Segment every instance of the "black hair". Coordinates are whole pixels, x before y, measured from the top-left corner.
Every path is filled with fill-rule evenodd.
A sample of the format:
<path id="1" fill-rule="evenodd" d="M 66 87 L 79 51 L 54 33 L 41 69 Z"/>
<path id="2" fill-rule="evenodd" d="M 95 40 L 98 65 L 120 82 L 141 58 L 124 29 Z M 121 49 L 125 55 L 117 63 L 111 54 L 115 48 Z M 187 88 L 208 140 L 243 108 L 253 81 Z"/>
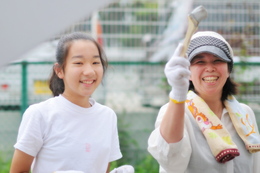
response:
<path id="1" fill-rule="evenodd" d="M 107 58 L 104 51 L 101 46 L 94 38 L 87 34 L 82 32 L 75 32 L 68 34 L 61 37 L 58 44 L 56 52 L 56 61 L 62 70 L 64 71 L 66 65 L 66 61 L 68 53 L 73 41 L 78 40 L 85 40 L 92 41 L 97 47 L 100 57 L 103 68 L 103 73 L 105 74 L 106 71 L 108 66 Z M 58 77 L 55 71 L 55 66 L 53 66 L 52 74 L 49 81 L 49 87 L 52 92 L 53 96 L 58 96 L 58 95 L 63 93 L 65 88 L 63 80 Z"/>

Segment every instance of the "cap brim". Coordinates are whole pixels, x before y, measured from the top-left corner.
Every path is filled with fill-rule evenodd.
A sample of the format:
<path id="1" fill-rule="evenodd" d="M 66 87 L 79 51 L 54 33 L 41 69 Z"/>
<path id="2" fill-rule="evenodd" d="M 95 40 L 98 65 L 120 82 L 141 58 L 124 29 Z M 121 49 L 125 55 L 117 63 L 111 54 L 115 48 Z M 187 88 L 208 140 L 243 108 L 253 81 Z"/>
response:
<path id="1" fill-rule="evenodd" d="M 193 51 L 192 52 L 189 56 L 188 59 L 189 57 L 189 61 L 190 61 L 197 55 L 201 53 L 210 53 L 222 59 L 227 62 L 231 62 L 231 61 L 221 49 L 217 47 L 213 46 L 206 45 L 208 46 L 202 46 L 197 48 Z"/>

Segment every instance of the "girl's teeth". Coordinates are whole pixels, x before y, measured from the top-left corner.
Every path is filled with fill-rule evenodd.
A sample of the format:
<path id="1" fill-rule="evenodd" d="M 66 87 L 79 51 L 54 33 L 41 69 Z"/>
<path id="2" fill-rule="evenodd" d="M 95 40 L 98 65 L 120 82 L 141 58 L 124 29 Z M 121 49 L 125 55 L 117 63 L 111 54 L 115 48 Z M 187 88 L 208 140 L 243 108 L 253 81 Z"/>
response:
<path id="1" fill-rule="evenodd" d="M 92 84 L 94 82 L 92 81 L 84 81 L 81 83 L 88 84 Z"/>

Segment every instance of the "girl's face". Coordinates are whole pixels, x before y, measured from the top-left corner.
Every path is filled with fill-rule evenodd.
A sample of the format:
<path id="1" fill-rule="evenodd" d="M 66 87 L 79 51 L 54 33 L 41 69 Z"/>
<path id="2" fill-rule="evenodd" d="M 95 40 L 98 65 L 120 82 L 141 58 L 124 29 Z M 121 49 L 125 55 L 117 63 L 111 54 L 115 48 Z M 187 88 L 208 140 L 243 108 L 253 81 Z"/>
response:
<path id="1" fill-rule="evenodd" d="M 211 54 L 207 53 L 203 53 L 198 55 L 191 61 L 190 72 L 191 70 L 191 75 L 190 79 L 193 83 L 195 90 L 202 98 L 210 96 L 216 95 L 221 97 L 223 87 L 226 82 L 226 81 L 230 74 L 228 71 L 228 63 L 219 58 Z"/>
<path id="2" fill-rule="evenodd" d="M 58 74 L 59 78 L 63 79 L 65 88 L 63 95 L 69 100 L 73 102 L 80 102 L 84 99 L 90 97 L 101 82 L 103 77 L 103 67 L 101 62 L 101 58 L 97 47 L 92 41 L 84 40 L 77 40 L 73 41 L 67 55 L 66 60 L 65 66 L 64 70 L 60 70 L 57 74 Z"/>

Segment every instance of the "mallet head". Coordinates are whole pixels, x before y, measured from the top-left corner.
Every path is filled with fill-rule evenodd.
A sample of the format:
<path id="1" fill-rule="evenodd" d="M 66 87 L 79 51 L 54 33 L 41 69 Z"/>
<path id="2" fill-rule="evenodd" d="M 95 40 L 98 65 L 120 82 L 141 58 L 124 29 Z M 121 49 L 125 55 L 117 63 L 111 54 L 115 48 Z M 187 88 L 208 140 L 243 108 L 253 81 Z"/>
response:
<path id="1" fill-rule="evenodd" d="M 198 25 L 200 22 L 201 21 L 207 17 L 207 13 L 206 9 L 202 6 L 199 6 L 193 10 L 190 14 L 189 16 L 193 22 L 195 26 L 199 26 Z"/>

